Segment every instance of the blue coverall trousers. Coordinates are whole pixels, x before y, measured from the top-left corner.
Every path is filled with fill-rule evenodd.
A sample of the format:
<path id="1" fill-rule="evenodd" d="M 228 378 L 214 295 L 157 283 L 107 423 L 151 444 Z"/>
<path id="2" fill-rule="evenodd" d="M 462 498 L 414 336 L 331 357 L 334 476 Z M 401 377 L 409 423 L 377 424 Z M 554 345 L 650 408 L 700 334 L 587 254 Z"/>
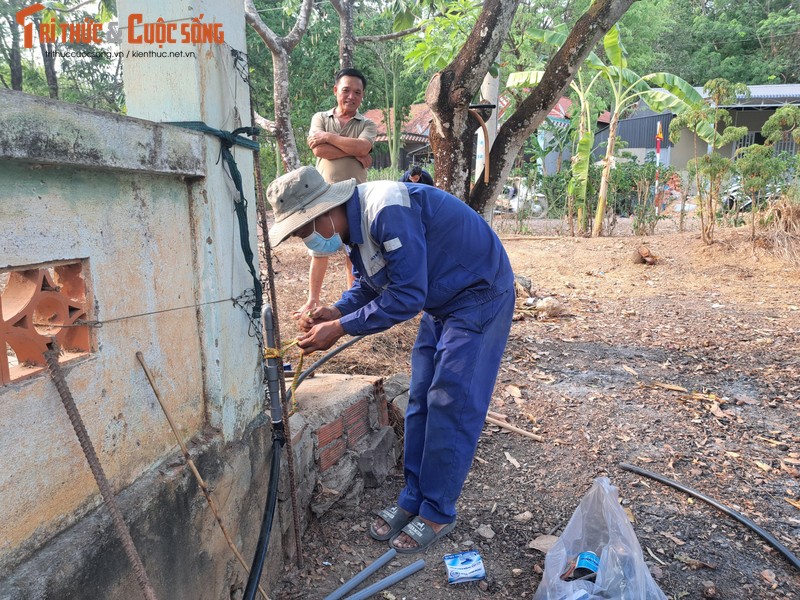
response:
<path id="1" fill-rule="evenodd" d="M 441 320 L 424 312 L 412 354 L 409 402 L 405 419 L 404 469 L 405 484 L 397 504 L 405 510 L 436 523 L 450 523 L 456 519 L 456 504 L 471 466 L 489 406 L 499 367 L 510 329 L 514 308 L 515 292 L 511 289 L 484 304 L 462 307 Z"/>

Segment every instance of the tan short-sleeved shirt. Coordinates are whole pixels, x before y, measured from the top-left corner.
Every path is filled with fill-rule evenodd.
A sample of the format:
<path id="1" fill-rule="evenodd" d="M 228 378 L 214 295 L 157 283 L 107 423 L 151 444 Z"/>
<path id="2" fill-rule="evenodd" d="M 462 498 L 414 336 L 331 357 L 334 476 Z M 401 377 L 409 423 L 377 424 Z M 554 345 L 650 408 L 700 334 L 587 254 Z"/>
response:
<path id="1" fill-rule="evenodd" d="M 334 114 L 334 109 L 327 111 L 318 112 L 313 116 L 310 127 L 309 135 L 319 131 L 334 133 L 341 136 L 368 140 L 373 146 L 377 133 L 377 125 L 371 120 L 366 118 L 359 112 L 341 128 Z M 318 158 L 316 164 L 317 169 L 328 183 L 333 183 L 353 178 L 360 184 L 367 182 L 367 171 L 358 160 L 352 157 L 345 157 L 333 160 Z"/>

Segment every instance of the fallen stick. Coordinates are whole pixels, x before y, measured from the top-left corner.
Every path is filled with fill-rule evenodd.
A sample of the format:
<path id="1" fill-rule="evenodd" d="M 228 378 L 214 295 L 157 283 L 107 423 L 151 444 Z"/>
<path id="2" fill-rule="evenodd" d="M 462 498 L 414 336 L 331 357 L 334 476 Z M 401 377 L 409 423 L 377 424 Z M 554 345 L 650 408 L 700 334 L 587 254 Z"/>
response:
<path id="1" fill-rule="evenodd" d="M 500 420 L 507 421 L 508 417 L 505 414 L 489 410 L 487 414 L 491 417 Z"/>
<path id="2" fill-rule="evenodd" d="M 496 425 L 500 427 L 519 434 L 539 442 L 545 442 L 545 437 L 527 431 L 509 424 L 493 417 L 487 415 L 486 422 Z"/>

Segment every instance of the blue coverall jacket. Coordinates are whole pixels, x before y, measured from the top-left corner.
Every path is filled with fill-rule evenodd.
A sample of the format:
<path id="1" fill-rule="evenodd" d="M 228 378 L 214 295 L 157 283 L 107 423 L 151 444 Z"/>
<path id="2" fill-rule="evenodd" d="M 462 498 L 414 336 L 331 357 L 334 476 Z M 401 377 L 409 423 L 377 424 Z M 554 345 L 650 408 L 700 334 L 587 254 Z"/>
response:
<path id="1" fill-rule="evenodd" d="M 340 325 L 350 335 L 373 334 L 424 312 L 412 355 L 411 390 L 405 425 L 405 487 L 397 503 L 406 510 L 442 524 L 455 520 L 455 506 L 475 453 L 510 328 L 514 305 L 513 275 L 509 259 L 497 235 L 475 211 L 450 194 L 431 186 L 381 181 L 358 185 L 352 198 L 345 203 L 349 232 L 348 251 L 357 280 L 335 305 L 342 314 Z"/>

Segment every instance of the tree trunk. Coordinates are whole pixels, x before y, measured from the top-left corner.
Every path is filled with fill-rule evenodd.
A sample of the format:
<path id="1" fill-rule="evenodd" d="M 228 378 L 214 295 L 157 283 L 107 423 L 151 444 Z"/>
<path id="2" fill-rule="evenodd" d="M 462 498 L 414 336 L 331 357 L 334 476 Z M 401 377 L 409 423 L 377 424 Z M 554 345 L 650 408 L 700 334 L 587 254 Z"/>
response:
<path id="1" fill-rule="evenodd" d="M 486 0 L 474 27 L 466 42 L 452 62 L 431 80 L 426 91 L 426 101 L 433 114 L 429 137 L 435 160 L 436 185 L 465 200 L 469 199 L 471 163 L 474 130 L 477 125 L 468 115 L 469 106 L 505 39 L 520 0 Z M 486 202 L 479 206 L 471 205 L 482 214 Z M 494 172 L 494 165 L 490 164 L 490 170 Z"/>
<path id="2" fill-rule="evenodd" d="M 49 97 L 53 99 L 58 99 L 59 95 L 59 88 L 58 79 L 55 67 L 55 44 L 51 43 L 44 43 L 40 41 L 39 46 L 43 62 L 44 69 L 49 91 Z M 37 30 L 40 30 L 41 23 L 40 19 L 33 19 Z"/>
<path id="3" fill-rule="evenodd" d="M 291 104 L 289 94 L 289 71 L 288 67 L 289 55 L 302 38 L 308 26 L 313 0 L 304 0 L 295 24 L 290 32 L 285 37 L 278 37 L 268 28 L 259 15 L 252 0 L 245 0 L 245 13 L 247 22 L 258 34 L 266 44 L 271 53 L 273 62 L 273 84 L 275 136 L 281 158 L 286 171 L 293 170 L 301 166 L 290 115 Z"/>
<path id="4" fill-rule="evenodd" d="M 619 119 L 619 113 L 615 112 L 612 116 L 609 128 L 609 134 L 604 167 L 602 172 L 598 199 L 592 232 L 592 237 L 599 237 L 603 235 L 603 217 L 607 203 L 607 196 L 611 167 L 613 163 L 613 156 Z"/>
<path id="5" fill-rule="evenodd" d="M 403 126 L 402 111 L 398 111 L 398 81 L 399 75 L 395 71 L 395 65 L 393 61 L 392 70 L 392 96 L 394 135 L 391 141 L 391 147 L 390 151 L 391 161 L 391 167 L 401 169 L 400 158 L 400 149 L 402 144 Z"/>
<path id="6" fill-rule="evenodd" d="M 291 104 L 289 97 L 289 80 L 288 53 L 283 52 L 272 52 L 274 81 L 273 95 L 277 145 L 286 172 L 299 168 L 301 164 L 290 116 Z"/>
<path id="7" fill-rule="evenodd" d="M 23 74 L 20 45 L 20 34 L 18 24 L 9 14 L 8 19 L 8 24 L 11 34 L 11 47 L 9 50 L 9 61 L 11 84 L 11 90 L 22 91 L 23 87 Z"/>
<path id="8" fill-rule="evenodd" d="M 479 213 L 498 194 L 513 165 L 513 161 L 529 136 L 538 128 L 554 105 L 565 92 L 584 60 L 599 41 L 626 11 L 635 0 L 596 0 L 576 23 L 564 44 L 548 63 L 542 80 L 522 102 L 500 129 L 489 154 L 492 177 L 487 185 L 479 177 L 469 197 L 469 204 Z M 476 52 L 483 51 L 487 59 L 486 70 L 497 49 L 487 43 L 483 46 L 471 40 L 487 30 L 505 38 L 507 30 L 505 19 L 512 20 L 518 3 L 514 1 L 486 0 L 484 10 L 462 51 L 468 48 Z M 446 82 L 453 91 L 478 89 L 468 86 L 470 80 L 451 65 L 442 72 L 442 85 Z M 494 28 L 483 17 L 489 12 L 497 22 Z M 448 80 L 443 77 L 448 71 L 454 74 L 453 80 Z M 439 155 L 437 155 L 437 181 L 439 176 Z M 474 60 L 472 64 L 484 64 Z"/>
<path id="9" fill-rule="evenodd" d="M 339 54 L 340 64 L 340 69 L 353 68 L 353 59 L 355 44 L 355 37 L 353 29 L 353 8 L 354 0 L 331 0 L 331 3 L 339 16 L 340 28 Z"/>

